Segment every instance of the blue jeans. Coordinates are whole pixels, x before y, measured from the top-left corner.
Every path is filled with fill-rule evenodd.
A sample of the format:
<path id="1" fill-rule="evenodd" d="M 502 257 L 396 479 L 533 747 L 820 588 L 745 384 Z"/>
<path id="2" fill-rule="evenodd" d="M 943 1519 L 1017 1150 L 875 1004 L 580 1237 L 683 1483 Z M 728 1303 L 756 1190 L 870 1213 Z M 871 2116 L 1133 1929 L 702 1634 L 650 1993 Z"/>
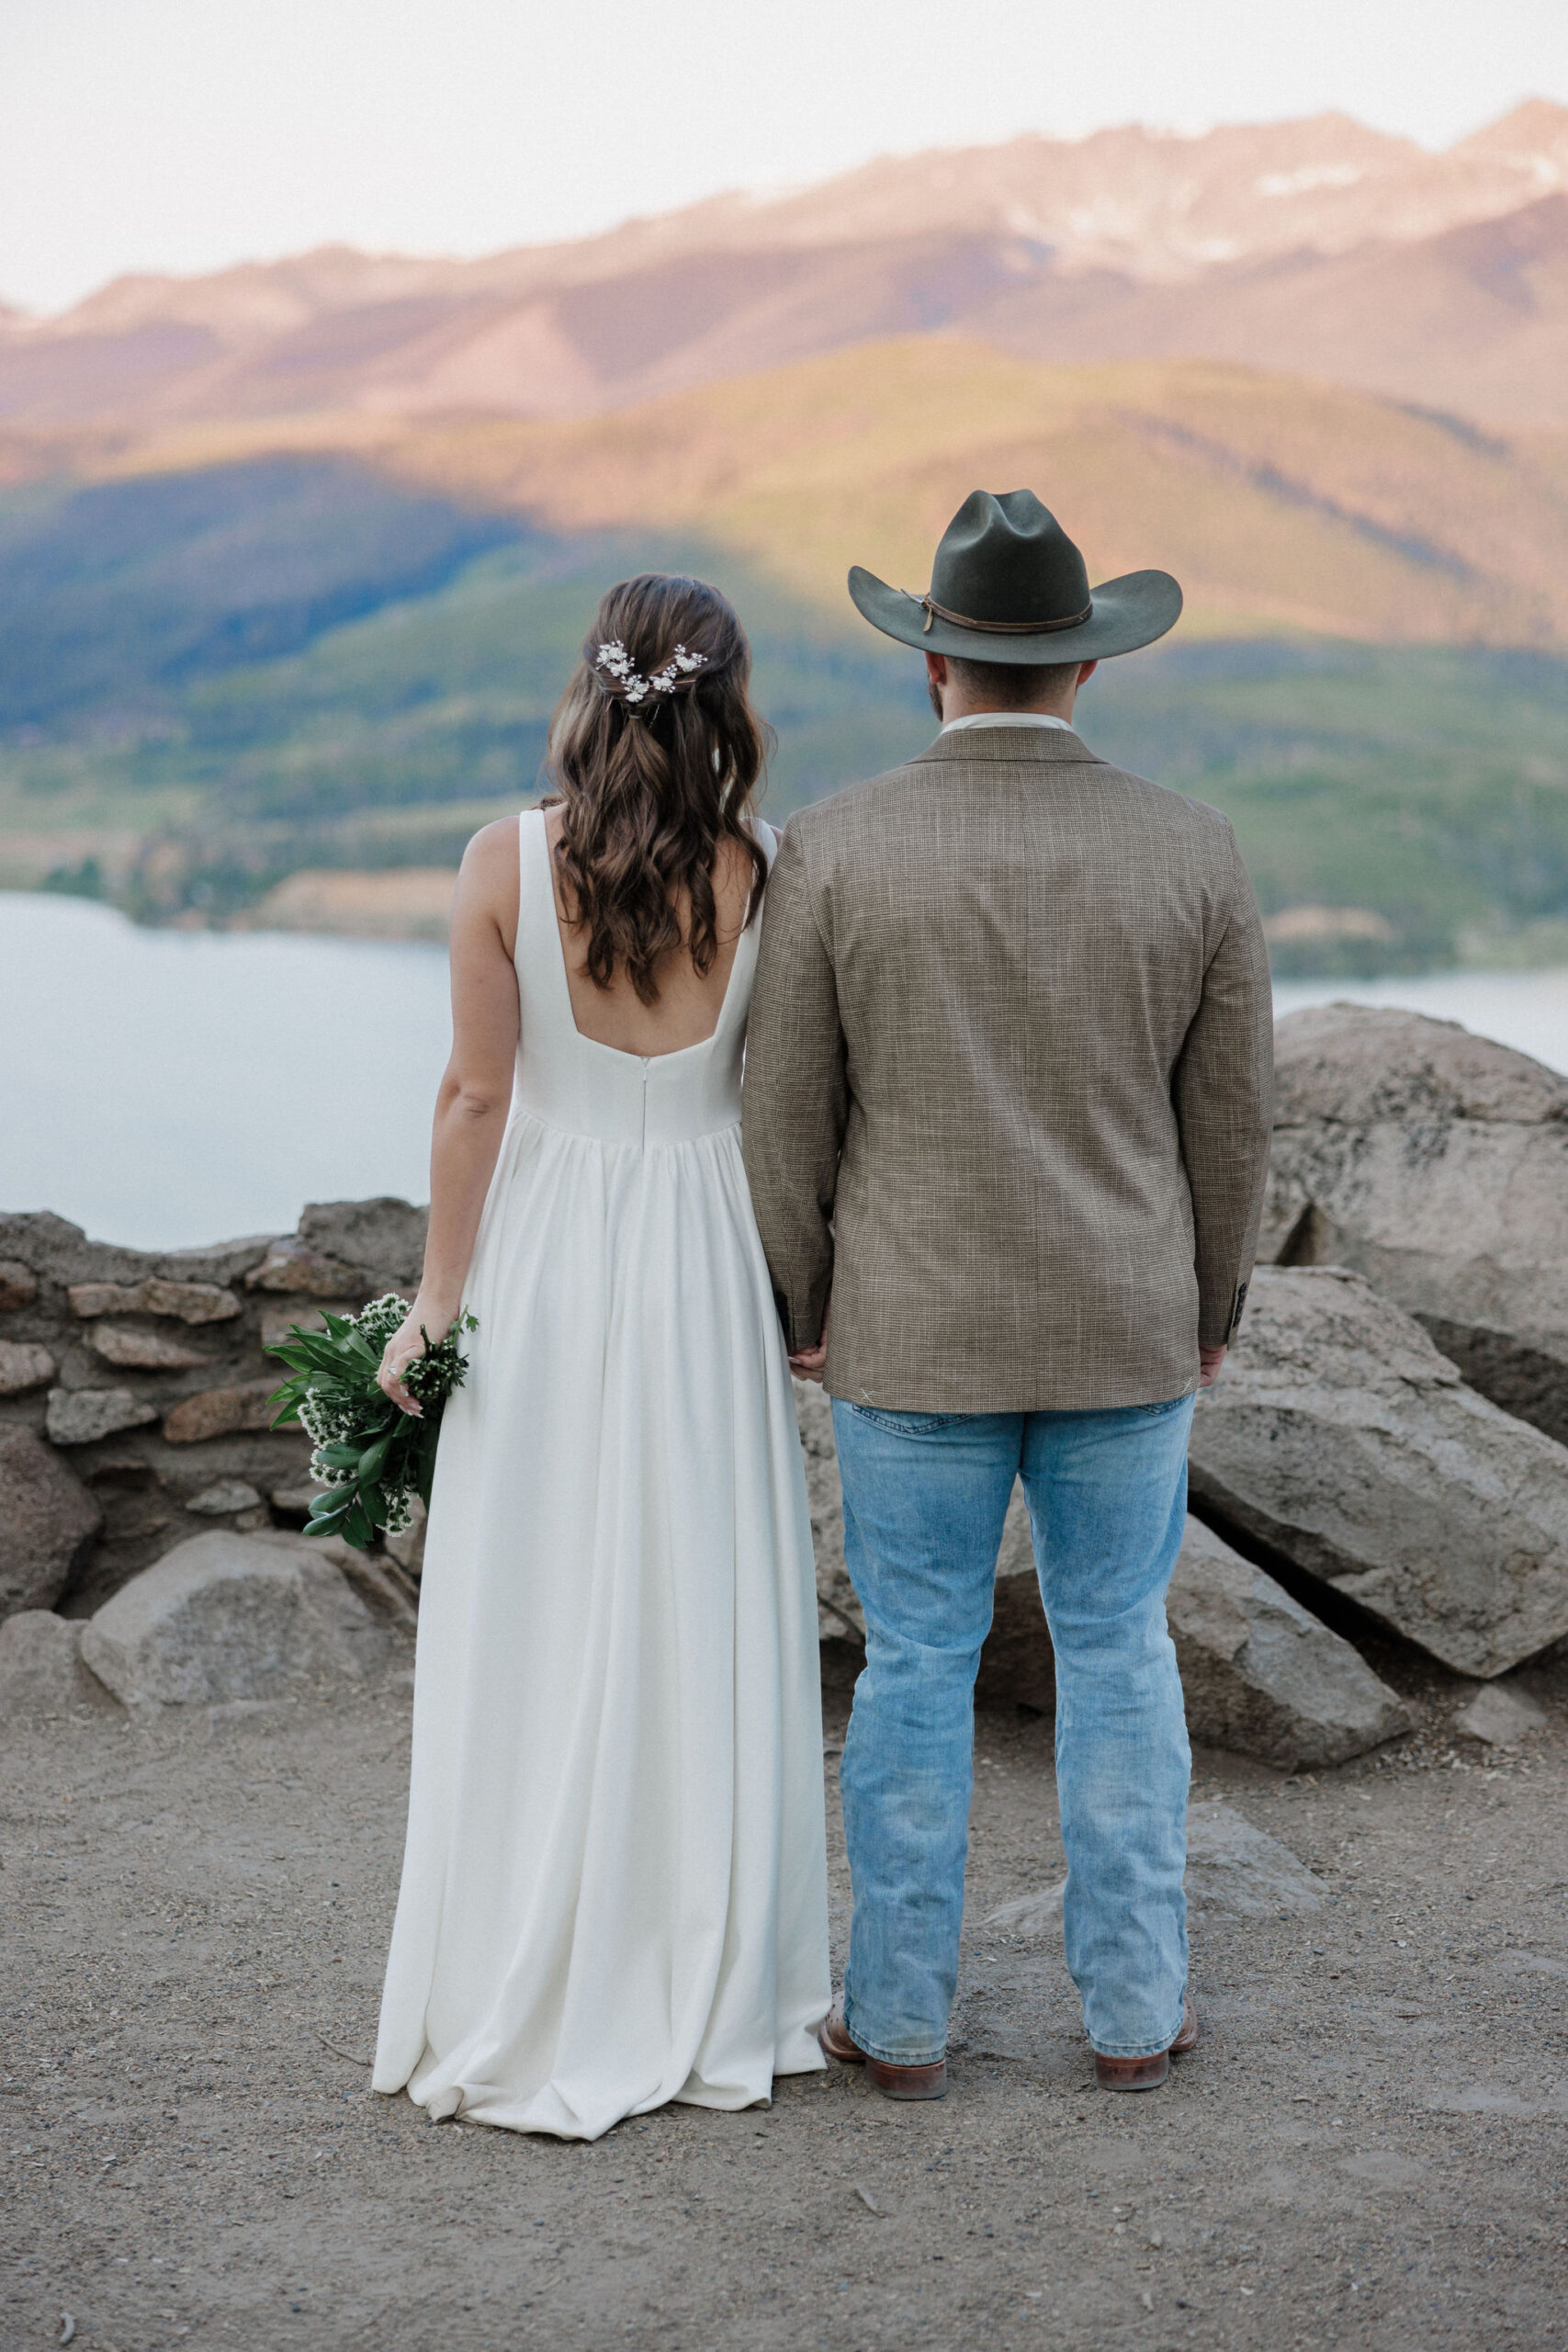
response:
<path id="1" fill-rule="evenodd" d="M 1043 1600 L 1056 1656 L 1055 1746 L 1060 1825 L 1068 1867 L 1064 1909 L 1066 1958 L 1095 2051 L 1132 2057 L 1166 2050 L 1180 2029 L 1188 1965 L 1183 1883 L 1190 1757 L 1180 1682 L 1163 1604 L 1184 1527 L 1191 1396 L 1156 1406 L 1111 1410 L 977 1414 L 897 1413 L 832 1400 L 843 1494 L 847 1566 L 867 1623 L 866 1665 L 857 1681 L 840 1779 L 854 1902 L 844 2010 L 850 2034 L 870 2054 L 897 2064 L 928 2064 L 942 2055 L 956 1983 L 973 1771 L 973 1683 L 992 1614 L 995 1563 L 1015 1476 L 1024 1482 Z"/>

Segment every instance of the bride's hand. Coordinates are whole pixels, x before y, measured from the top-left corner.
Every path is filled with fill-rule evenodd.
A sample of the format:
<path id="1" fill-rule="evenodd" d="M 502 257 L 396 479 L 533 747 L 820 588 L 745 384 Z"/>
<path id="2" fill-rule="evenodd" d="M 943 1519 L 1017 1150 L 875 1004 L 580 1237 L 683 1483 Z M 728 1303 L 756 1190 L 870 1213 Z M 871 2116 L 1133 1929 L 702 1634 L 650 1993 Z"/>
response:
<path id="1" fill-rule="evenodd" d="M 456 1317 L 453 1312 L 431 1310 L 416 1300 L 403 1324 L 387 1343 L 377 1379 L 384 1394 L 405 1413 L 420 1419 L 423 1411 L 416 1397 L 406 1387 L 402 1376 L 410 1365 L 425 1352 L 426 1335 L 433 1345 L 446 1337 Z"/>
<path id="2" fill-rule="evenodd" d="M 795 1378 L 821 1385 L 824 1380 L 830 1307 L 830 1299 L 824 1312 L 820 1339 L 814 1347 L 793 1353 L 789 1356 L 790 1370 Z"/>

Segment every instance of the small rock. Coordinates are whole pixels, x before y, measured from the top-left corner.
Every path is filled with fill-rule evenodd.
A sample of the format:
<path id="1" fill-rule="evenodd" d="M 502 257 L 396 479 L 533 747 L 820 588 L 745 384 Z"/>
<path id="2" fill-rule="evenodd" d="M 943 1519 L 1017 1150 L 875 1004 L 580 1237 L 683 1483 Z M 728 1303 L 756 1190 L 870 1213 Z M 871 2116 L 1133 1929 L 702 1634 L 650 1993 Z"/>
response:
<path id="1" fill-rule="evenodd" d="M 270 1378 L 236 1385 L 204 1390 L 181 1401 L 164 1417 L 163 1434 L 170 1443 L 195 1442 L 231 1433 L 270 1430 L 277 1409 L 272 1401 L 278 1383 Z"/>
<path id="2" fill-rule="evenodd" d="M 271 1489 L 270 1500 L 274 1510 L 285 1520 L 301 1524 L 308 1519 L 312 1503 L 324 1489 L 312 1484 L 282 1486 Z"/>
<path id="3" fill-rule="evenodd" d="M 88 1623 L 82 1636 L 85 1663 L 127 1704 L 215 1704 L 283 1695 L 290 1686 L 328 1676 L 358 1678 L 384 1660 L 388 1637 L 332 1564 L 300 1543 L 276 1544 L 218 1531 L 182 1543 L 120 1589 Z"/>
<path id="4" fill-rule="evenodd" d="M 1204 1744 L 1256 1757 L 1291 1770 L 1339 1763 L 1408 1730 L 1412 1720 L 1403 1701 L 1373 1673 L 1351 1645 L 1318 1622 L 1274 1580 L 1250 1564 L 1195 1519 L 1190 1518 L 1168 1598 L 1168 1621 L 1177 1649 L 1190 1736 Z"/>
<path id="5" fill-rule="evenodd" d="M 1358 1275 L 1339 1269 L 1258 1270 L 1244 1323 L 1220 1381 L 1198 1398 L 1190 1449 L 1190 1488 L 1205 1517 L 1236 1528 L 1341 1593 L 1459 1672 L 1491 1679 L 1568 1634 L 1568 1450 L 1467 1387 L 1419 1324 Z"/>
<path id="6" fill-rule="evenodd" d="M 1257 1828 L 1240 1814 L 1217 1800 L 1192 1805 L 1188 1818 L 1186 1885 L 1190 1903 L 1258 1916 L 1308 1912 L 1320 1908 L 1328 1889 L 1280 1843 Z M 987 1915 L 985 1925 L 1017 1934 L 1045 1938 L 1061 1931 L 1066 1880 L 1010 1901 Z"/>
<path id="7" fill-rule="evenodd" d="M 1537 1702 L 1515 1685 L 1495 1682 L 1483 1688 L 1454 1718 L 1456 1730 L 1493 1747 L 1510 1747 L 1546 1723 L 1548 1717 Z"/>
<path id="8" fill-rule="evenodd" d="M 80 1654 L 83 1625 L 45 1610 L 30 1609 L 17 1612 L 0 1623 L 0 1721 L 57 1713 L 85 1705 L 105 1708 L 110 1703 L 109 1692 L 82 1664 Z"/>
<path id="9" fill-rule="evenodd" d="M 186 1510 L 201 1515 L 220 1516 L 251 1510 L 260 1504 L 261 1497 L 255 1488 L 243 1480 L 232 1478 L 217 1481 L 186 1502 Z"/>
<path id="10" fill-rule="evenodd" d="M 19 1260 L 0 1258 L 0 1311 L 16 1310 L 30 1304 L 37 1298 L 38 1280 L 32 1270 Z"/>
<path id="11" fill-rule="evenodd" d="M 262 1261 L 244 1275 L 246 1287 L 254 1290 L 288 1293 L 333 1300 L 340 1300 L 346 1292 L 356 1291 L 363 1297 L 363 1286 L 356 1282 L 354 1270 L 308 1246 L 296 1235 L 275 1239 Z"/>
<path id="12" fill-rule="evenodd" d="M 114 1313 L 140 1313 L 179 1320 L 190 1326 L 236 1318 L 241 1313 L 241 1303 L 232 1292 L 213 1283 L 179 1282 L 150 1276 L 136 1284 L 93 1282 L 72 1285 L 67 1293 L 73 1313 L 85 1320 Z"/>
<path id="13" fill-rule="evenodd" d="M 1188 1824 L 1187 1886 L 1190 1902 L 1253 1916 L 1307 1913 L 1320 1908 L 1328 1892 L 1326 1885 L 1303 1865 L 1285 1845 L 1261 1831 L 1228 1804 L 1214 1799 L 1190 1807 Z"/>
<path id="14" fill-rule="evenodd" d="M 380 1196 L 360 1201 L 307 1204 L 299 1217 L 299 1235 L 304 1244 L 332 1261 L 362 1272 L 368 1291 L 397 1290 L 412 1297 L 421 1280 L 428 1221 L 428 1210 L 394 1196 Z"/>
<path id="15" fill-rule="evenodd" d="M 92 1443 L 123 1430 L 157 1419 L 157 1408 L 123 1388 L 67 1390 L 56 1386 L 50 1391 L 46 1409 L 46 1427 L 49 1437 L 58 1447 Z"/>
<path id="16" fill-rule="evenodd" d="M 1010 1901 L 987 1915 L 985 1925 L 1031 1936 L 1045 1936 L 1053 1931 L 1061 1932 L 1066 1878 L 1044 1889 Z"/>
<path id="17" fill-rule="evenodd" d="M 157 1331 L 101 1323 L 88 1334 L 87 1344 L 107 1363 L 120 1368 L 160 1370 L 182 1370 L 203 1366 L 212 1361 L 209 1355 Z"/>
<path id="18" fill-rule="evenodd" d="M 43 1346 L 32 1343 L 0 1341 L 0 1396 L 18 1395 L 46 1384 L 54 1378 L 57 1368 L 54 1359 Z"/>

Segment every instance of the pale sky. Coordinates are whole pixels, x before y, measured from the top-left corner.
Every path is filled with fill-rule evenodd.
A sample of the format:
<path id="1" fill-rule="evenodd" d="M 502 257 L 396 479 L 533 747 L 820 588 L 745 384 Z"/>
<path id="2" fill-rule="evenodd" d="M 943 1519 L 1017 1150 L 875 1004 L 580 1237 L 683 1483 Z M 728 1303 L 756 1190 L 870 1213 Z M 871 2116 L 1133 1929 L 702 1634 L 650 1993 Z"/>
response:
<path id="1" fill-rule="evenodd" d="M 592 232 L 721 190 L 809 182 L 883 153 L 996 141 L 1027 130 L 1065 136 L 1134 119 L 1185 130 L 1337 109 L 1440 147 L 1533 94 L 1568 102 L 1568 5 L 1560 0 L 0 0 L 0 299 L 49 311 L 132 268 L 192 272 L 344 240 L 369 250 L 468 254 Z"/>

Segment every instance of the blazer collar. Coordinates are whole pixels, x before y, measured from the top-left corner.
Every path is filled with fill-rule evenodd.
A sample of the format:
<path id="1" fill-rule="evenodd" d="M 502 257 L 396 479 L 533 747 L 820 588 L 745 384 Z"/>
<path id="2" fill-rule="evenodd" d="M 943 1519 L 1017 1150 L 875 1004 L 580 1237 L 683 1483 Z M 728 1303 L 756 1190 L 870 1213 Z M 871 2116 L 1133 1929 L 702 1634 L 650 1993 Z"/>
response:
<path id="1" fill-rule="evenodd" d="M 940 735 L 909 763 L 1049 763 L 1105 764 L 1072 729 L 1022 726 L 962 729 Z"/>

